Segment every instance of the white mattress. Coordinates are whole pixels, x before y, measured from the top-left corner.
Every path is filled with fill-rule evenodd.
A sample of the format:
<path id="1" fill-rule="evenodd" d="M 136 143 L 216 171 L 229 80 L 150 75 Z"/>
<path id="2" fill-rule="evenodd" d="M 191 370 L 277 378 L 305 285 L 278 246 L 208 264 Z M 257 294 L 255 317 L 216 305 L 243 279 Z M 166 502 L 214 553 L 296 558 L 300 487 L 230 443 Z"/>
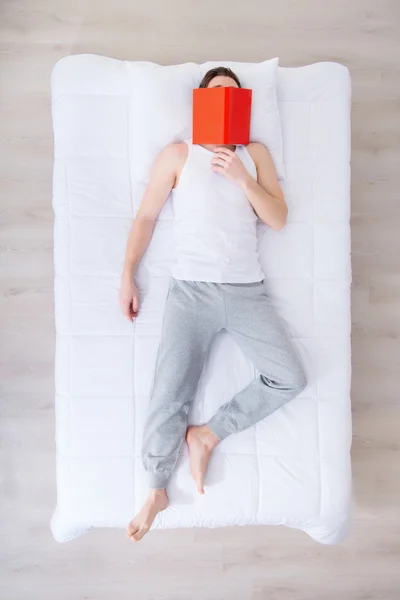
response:
<path id="1" fill-rule="evenodd" d="M 347 68 L 336 63 L 321 63 L 299 68 L 278 68 L 278 95 L 282 122 L 286 179 L 282 184 L 289 208 L 289 222 L 282 232 L 260 229 L 260 257 L 277 308 L 285 318 L 308 372 L 308 386 L 299 397 L 254 427 L 225 440 L 216 449 L 209 468 L 205 497 L 198 495 L 189 473 L 187 452 L 184 448 L 169 490 L 171 506 L 157 517 L 154 528 L 195 527 L 259 524 L 282 524 L 303 530 L 322 543 L 337 543 L 347 534 L 351 483 L 350 338 L 350 80 Z M 94 527 L 126 527 L 146 496 L 146 480 L 140 457 L 142 427 L 153 376 L 167 286 L 174 249 L 169 202 L 163 211 L 137 277 L 142 297 L 140 315 L 134 326 L 122 316 L 118 302 L 120 276 L 128 232 L 148 174 L 136 181 L 129 161 L 136 140 L 129 126 L 130 91 L 118 89 L 123 63 L 115 60 L 115 81 L 108 63 L 102 87 L 97 56 L 94 88 L 89 57 L 74 57 L 73 79 L 68 57 L 59 63 L 52 84 L 55 147 L 53 208 L 55 212 L 56 406 L 57 479 L 58 503 L 50 525 L 56 541 L 68 541 Z M 200 424 L 256 375 L 252 366 L 228 335 L 220 334 L 207 360 L 190 421 Z"/>

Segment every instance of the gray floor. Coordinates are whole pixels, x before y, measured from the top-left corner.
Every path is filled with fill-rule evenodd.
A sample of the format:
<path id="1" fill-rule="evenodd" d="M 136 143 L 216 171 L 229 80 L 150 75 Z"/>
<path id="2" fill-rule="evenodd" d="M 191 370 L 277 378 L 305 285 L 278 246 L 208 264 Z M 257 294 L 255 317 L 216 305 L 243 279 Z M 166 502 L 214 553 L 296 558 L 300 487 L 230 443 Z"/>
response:
<path id="1" fill-rule="evenodd" d="M 0 597 L 5 600 L 105 600 L 134 598 L 138 600 L 221 600 L 397 600 L 400 596 L 400 434 L 399 374 L 400 370 L 400 204 L 399 200 L 400 128 L 400 4 L 393 0 L 315 0 L 267 2 L 263 0 L 200 1 L 178 0 L 0 0 L 0 184 L 1 188 L 0 291 L 1 492 Z M 52 136 L 49 100 L 49 73 L 56 60 L 69 53 L 92 52 L 130 60 L 152 60 L 165 64 L 223 58 L 255 61 L 279 55 L 283 66 L 295 66 L 323 60 L 336 60 L 350 66 L 353 83 L 353 143 L 352 178 L 353 270 L 352 312 L 353 316 L 354 526 L 349 540 L 339 547 L 321 547 L 301 533 L 280 528 L 240 528 L 153 532 L 141 545 L 133 545 L 117 531 L 96 531 L 66 545 L 56 545 L 47 526 L 55 502 L 53 386 L 54 339 L 51 188 L 52 162 Z"/>

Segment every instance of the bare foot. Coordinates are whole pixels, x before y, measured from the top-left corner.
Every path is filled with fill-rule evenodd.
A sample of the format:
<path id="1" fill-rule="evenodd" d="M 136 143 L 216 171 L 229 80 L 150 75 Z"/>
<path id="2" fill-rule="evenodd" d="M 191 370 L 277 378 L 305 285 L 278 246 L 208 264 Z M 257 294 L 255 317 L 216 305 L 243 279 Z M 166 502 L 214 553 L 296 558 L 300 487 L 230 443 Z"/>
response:
<path id="1" fill-rule="evenodd" d="M 127 537 L 134 541 L 139 541 L 149 530 L 154 520 L 158 513 L 164 510 L 168 507 L 168 497 L 165 489 L 151 489 L 148 498 L 141 510 L 130 523 L 127 530 Z"/>
<path id="2" fill-rule="evenodd" d="M 186 438 L 189 449 L 191 473 L 196 483 L 197 488 L 200 494 L 204 494 L 204 481 L 205 475 L 212 450 L 220 440 L 206 425 L 201 426 L 190 426 L 187 431 Z"/>

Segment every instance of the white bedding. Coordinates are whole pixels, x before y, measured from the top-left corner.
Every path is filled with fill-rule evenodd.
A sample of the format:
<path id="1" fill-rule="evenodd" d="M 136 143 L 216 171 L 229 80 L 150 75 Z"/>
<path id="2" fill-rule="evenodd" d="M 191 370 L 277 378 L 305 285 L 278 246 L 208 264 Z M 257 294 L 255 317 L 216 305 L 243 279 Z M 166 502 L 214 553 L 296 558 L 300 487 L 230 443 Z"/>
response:
<path id="1" fill-rule="evenodd" d="M 163 211 L 137 277 L 142 297 L 140 315 L 134 326 L 122 316 L 118 300 L 120 276 L 127 237 L 149 173 L 136 176 L 130 159 L 138 150 L 129 118 L 134 87 L 120 88 L 127 64 L 97 57 L 77 56 L 61 60 L 52 83 L 55 148 L 53 205 L 55 214 L 56 401 L 57 482 L 58 498 L 51 525 L 55 539 L 63 543 L 95 527 L 125 527 L 142 503 L 146 493 L 146 481 L 140 457 L 141 435 L 158 346 L 164 303 L 174 251 L 169 201 Z M 205 497 L 197 494 L 189 473 L 187 453 L 184 449 L 169 490 L 171 506 L 157 517 L 155 528 L 260 524 L 282 524 L 303 530 L 322 543 L 337 543 L 347 534 L 351 485 L 350 338 L 350 78 L 346 67 L 333 63 L 320 63 L 302 68 L 278 68 L 278 98 L 283 131 L 283 145 L 286 179 L 282 183 L 289 209 L 289 224 L 280 232 L 260 229 L 260 255 L 268 284 L 278 309 L 287 321 L 308 373 L 308 386 L 299 397 L 253 428 L 225 440 L 215 451 L 209 468 Z M 200 424 L 256 375 L 252 366 L 227 334 L 220 334 L 208 358 L 190 421 Z"/>

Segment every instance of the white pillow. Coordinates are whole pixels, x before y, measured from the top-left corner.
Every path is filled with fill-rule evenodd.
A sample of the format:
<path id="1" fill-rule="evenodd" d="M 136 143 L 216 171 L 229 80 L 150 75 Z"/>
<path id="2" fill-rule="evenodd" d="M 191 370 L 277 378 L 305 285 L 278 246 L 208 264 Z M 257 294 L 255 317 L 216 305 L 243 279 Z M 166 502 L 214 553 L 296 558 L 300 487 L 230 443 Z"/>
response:
<path id="1" fill-rule="evenodd" d="M 126 63 L 128 67 L 131 109 L 130 114 L 130 139 L 135 141 L 131 146 L 131 169 L 132 179 L 144 185 L 147 181 L 152 162 L 159 151 L 168 144 L 190 138 L 192 133 L 192 89 L 198 86 L 204 74 L 216 65 L 229 66 L 238 76 L 243 86 L 253 89 L 251 128 L 251 140 L 263 143 L 271 152 L 279 178 L 284 179 L 281 123 L 275 87 L 279 59 L 275 58 L 261 63 L 209 62 L 200 65 L 193 63 L 169 66 L 161 66 L 153 63 L 133 62 Z"/>

